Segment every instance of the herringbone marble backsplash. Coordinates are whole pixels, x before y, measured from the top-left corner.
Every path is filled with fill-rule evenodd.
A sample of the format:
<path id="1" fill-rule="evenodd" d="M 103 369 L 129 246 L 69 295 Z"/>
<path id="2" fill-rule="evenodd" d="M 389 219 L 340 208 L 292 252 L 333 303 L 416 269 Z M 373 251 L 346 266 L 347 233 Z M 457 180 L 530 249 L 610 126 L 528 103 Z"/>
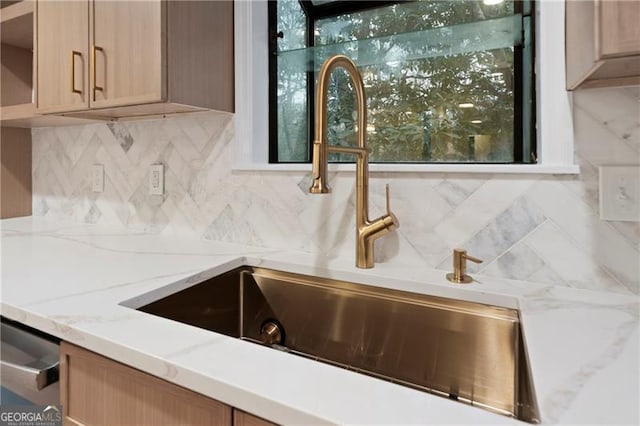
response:
<path id="1" fill-rule="evenodd" d="M 155 233 L 172 234 L 270 247 L 298 249 L 335 256 L 354 256 L 354 174 L 338 173 L 330 176 L 334 192 L 328 196 L 308 196 L 309 176 L 303 172 L 241 172 L 232 170 L 234 131 L 233 115 L 210 112 L 158 120 L 33 129 L 33 161 L 34 215 L 59 217 Z M 576 93 L 575 126 L 577 130 L 577 157 L 581 167 L 580 177 L 528 175 L 446 174 L 388 173 L 371 175 L 371 215 L 375 217 L 384 210 L 384 183 L 391 183 L 393 208 L 401 223 L 399 231 L 376 242 L 377 260 L 450 269 L 452 247 L 462 246 L 486 262 L 470 270 L 488 275 L 541 282 L 556 285 L 632 293 L 640 293 L 640 225 L 634 222 L 602 222 L 598 216 L 598 165 L 627 163 L 640 155 L 640 124 L 637 117 L 640 88 L 599 90 Z M 156 162 L 165 164 L 165 196 L 148 195 L 148 167 Z M 91 192 L 91 165 L 104 164 L 105 192 Z"/>

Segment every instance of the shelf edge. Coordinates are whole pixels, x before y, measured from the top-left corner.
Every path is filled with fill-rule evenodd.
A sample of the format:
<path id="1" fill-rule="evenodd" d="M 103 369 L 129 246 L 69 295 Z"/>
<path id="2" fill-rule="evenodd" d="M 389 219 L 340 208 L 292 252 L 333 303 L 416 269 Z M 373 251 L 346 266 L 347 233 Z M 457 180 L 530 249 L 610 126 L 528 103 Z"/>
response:
<path id="1" fill-rule="evenodd" d="M 19 2 L 5 7 L 0 9 L 0 23 L 4 23 L 17 18 L 30 14 L 34 13 L 35 9 L 35 2 L 31 0 L 24 0 Z"/>

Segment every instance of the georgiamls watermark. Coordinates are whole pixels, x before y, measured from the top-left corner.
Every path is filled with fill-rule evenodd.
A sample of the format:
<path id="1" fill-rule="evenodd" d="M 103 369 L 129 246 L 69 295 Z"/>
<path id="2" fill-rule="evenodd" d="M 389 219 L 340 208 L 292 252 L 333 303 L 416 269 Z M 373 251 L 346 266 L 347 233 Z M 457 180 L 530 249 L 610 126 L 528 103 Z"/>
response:
<path id="1" fill-rule="evenodd" d="M 13 406 L 0 406 L 0 426 L 62 426 L 62 405 L 45 405 L 21 406 L 15 405 Z"/>

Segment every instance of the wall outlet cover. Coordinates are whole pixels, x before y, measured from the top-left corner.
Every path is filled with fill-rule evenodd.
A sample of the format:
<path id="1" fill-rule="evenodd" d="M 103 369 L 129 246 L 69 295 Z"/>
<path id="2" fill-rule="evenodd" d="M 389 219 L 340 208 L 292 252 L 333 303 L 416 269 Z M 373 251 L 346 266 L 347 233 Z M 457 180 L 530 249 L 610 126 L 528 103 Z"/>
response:
<path id="1" fill-rule="evenodd" d="M 154 164 L 150 166 L 149 179 L 149 195 L 164 195 L 164 164 Z"/>
<path id="2" fill-rule="evenodd" d="M 104 192 L 104 166 L 101 164 L 94 164 L 92 167 L 92 191 L 98 193 Z"/>
<path id="3" fill-rule="evenodd" d="M 599 166 L 599 186 L 600 218 L 603 220 L 640 222 L 640 166 Z"/>

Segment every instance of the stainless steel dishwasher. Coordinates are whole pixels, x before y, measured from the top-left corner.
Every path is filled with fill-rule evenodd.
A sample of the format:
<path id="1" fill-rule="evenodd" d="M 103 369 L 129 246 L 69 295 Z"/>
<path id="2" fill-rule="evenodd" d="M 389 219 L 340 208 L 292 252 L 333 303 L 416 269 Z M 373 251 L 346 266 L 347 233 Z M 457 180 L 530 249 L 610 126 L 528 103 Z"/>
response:
<path id="1" fill-rule="evenodd" d="M 59 340 L 38 331 L 0 317 L 0 337 L 1 341 L 0 350 L 0 405 L 55 405 L 60 404 L 58 376 L 59 378 Z"/>

